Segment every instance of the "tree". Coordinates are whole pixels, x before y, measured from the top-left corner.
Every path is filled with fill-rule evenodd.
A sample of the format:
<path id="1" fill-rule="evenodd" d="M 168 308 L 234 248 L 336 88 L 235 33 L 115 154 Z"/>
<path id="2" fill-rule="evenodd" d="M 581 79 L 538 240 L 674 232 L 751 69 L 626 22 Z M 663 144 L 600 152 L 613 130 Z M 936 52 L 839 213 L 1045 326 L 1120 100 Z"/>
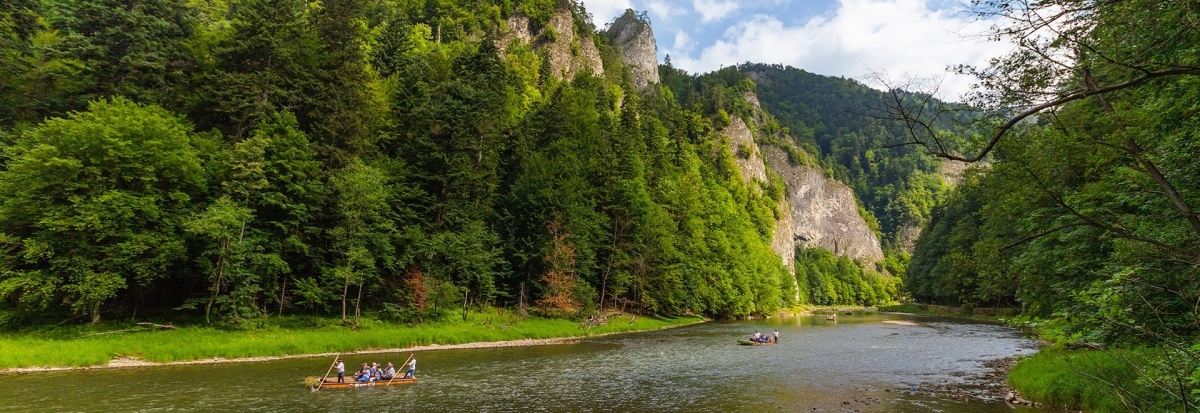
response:
<path id="1" fill-rule="evenodd" d="M 356 322 L 360 314 L 365 284 L 379 276 L 380 268 L 389 258 L 388 252 L 393 250 L 390 241 L 395 231 L 385 214 L 389 202 L 385 178 L 378 169 L 353 158 L 349 164 L 330 180 L 336 199 L 335 210 L 339 218 L 338 225 L 331 230 L 334 251 L 338 254 L 334 267 L 329 269 L 330 275 L 342 282 L 342 320 L 347 321 L 347 304 L 349 288 L 353 283 L 358 288 L 354 306 L 354 318 Z"/>
<path id="2" fill-rule="evenodd" d="M 569 240 L 571 233 L 564 232 L 561 227 L 561 220 L 557 219 L 546 225 L 552 240 L 551 249 L 545 257 L 549 269 L 541 276 L 544 292 L 542 298 L 538 300 L 537 304 L 545 313 L 559 315 L 569 315 L 579 311 L 581 304 L 577 297 L 577 279 L 575 273 L 575 249 Z"/>
<path id="3" fill-rule="evenodd" d="M 222 197 L 186 224 L 187 231 L 212 241 L 216 245 L 212 248 L 211 257 L 212 272 L 209 278 L 211 283 L 209 289 L 210 295 L 205 306 L 205 322 L 211 324 L 210 313 L 220 294 L 222 286 L 228 283 L 247 284 L 257 288 L 256 280 L 246 280 L 247 277 L 253 277 L 253 272 L 247 269 L 248 252 L 246 236 L 247 223 L 252 219 L 251 211 L 247 208 L 239 206 L 227 197 Z M 235 321 L 240 308 L 246 303 L 229 302 Z"/>
<path id="4" fill-rule="evenodd" d="M 215 46 L 214 55 L 218 65 L 204 84 L 207 98 L 218 116 L 209 121 L 221 126 L 229 136 L 241 137 L 278 111 L 304 113 L 316 103 L 307 88 L 313 87 L 314 75 L 320 54 L 318 39 L 304 16 L 305 3 L 292 0 L 253 0 L 239 3 L 229 24 L 231 33 Z"/>
<path id="5" fill-rule="evenodd" d="M 193 63 L 186 44 L 194 29 L 196 11 L 184 0 L 81 0 L 68 2 L 46 2 L 54 7 L 50 15 L 51 28 L 61 32 L 62 40 L 58 50 L 83 64 L 83 78 L 88 84 L 81 92 L 86 100 L 119 95 L 140 102 L 162 104 L 174 98 L 184 76 Z"/>
<path id="6" fill-rule="evenodd" d="M 133 103 L 122 98 L 90 103 L 88 111 L 51 119 L 19 137 L 6 171 L 0 172 L 0 187 L 5 195 L 0 206 L 0 230 L 10 242 L 0 295 L 20 295 L 43 307 L 60 300 L 76 312 L 89 315 L 93 323 L 100 321 L 101 305 L 131 284 L 147 286 L 165 276 L 185 255 L 182 230 L 193 197 L 205 188 L 204 170 L 192 142 L 203 138 L 193 135 L 188 124 L 161 108 Z"/>

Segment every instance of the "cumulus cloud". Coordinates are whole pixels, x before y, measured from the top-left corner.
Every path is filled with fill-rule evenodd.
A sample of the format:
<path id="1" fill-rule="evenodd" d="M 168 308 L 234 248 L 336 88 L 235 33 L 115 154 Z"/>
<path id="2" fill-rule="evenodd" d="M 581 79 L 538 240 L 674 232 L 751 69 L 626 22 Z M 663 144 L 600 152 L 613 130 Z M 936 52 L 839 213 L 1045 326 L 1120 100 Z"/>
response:
<path id="1" fill-rule="evenodd" d="M 930 0 L 840 0 L 834 12 L 794 24 L 787 24 L 772 15 L 760 14 L 745 18 L 730 26 L 715 43 L 701 48 L 698 55 L 691 52 L 687 42 L 680 42 L 677 33 L 675 45 L 663 52 L 671 54 L 674 66 L 693 72 L 706 72 L 742 62 L 778 63 L 797 67 L 820 74 L 858 78 L 871 72 L 885 72 L 892 75 L 937 76 L 944 74 L 947 66 L 961 63 L 984 64 L 990 58 L 1010 49 L 1007 45 L 982 41 L 978 37 L 966 35 L 982 33 L 991 22 L 972 21 L 971 17 L 951 10 L 937 10 Z M 955 99 L 968 89 L 971 79 L 962 76 L 947 75 L 942 84 L 940 97 Z"/>
<path id="2" fill-rule="evenodd" d="M 605 24 L 613 21 L 622 14 L 626 9 L 635 8 L 630 0 L 587 0 L 583 2 L 586 9 L 593 16 L 593 20 L 598 27 L 603 27 Z"/>
<path id="3" fill-rule="evenodd" d="M 670 49 L 685 54 L 691 53 L 694 49 L 696 42 L 684 31 L 680 30 L 675 33 L 673 44 Z"/>
<path id="4" fill-rule="evenodd" d="M 657 19 L 661 21 L 666 21 L 678 16 L 680 16 L 688 14 L 688 9 L 681 7 L 677 7 L 676 3 L 670 1 L 658 0 L 653 0 L 648 3 L 647 7 L 652 15 Z"/>
<path id="5" fill-rule="evenodd" d="M 705 24 L 713 22 L 724 18 L 739 8 L 739 4 L 735 1 L 729 0 L 693 0 L 693 7 L 697 13 L 701 15 L 701 23 Z"/>

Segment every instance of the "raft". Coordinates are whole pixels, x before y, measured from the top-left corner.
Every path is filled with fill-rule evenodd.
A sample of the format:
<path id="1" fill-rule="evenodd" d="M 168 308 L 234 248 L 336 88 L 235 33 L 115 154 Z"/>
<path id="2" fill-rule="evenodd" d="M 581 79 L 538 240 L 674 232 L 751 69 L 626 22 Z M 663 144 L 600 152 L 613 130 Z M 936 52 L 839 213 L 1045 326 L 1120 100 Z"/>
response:
<path id="1" fill-rule="evenodd" d="M 390 381 L 390 383 L 386 380 L 382 380 L 374 382 L 364 383 L 360 383 L 353 381 L 351 377 L 347 377 L 346 383 L 337 383 L 335 378 L 326 378 L 325 382 L 320 387 L 320 389 L 341 389 L 365 387 L 375 387 L 394 386 L 406 384 L 413 384 L 417 382 L 417 378 L 396 378 Z"/>
<path id="2" fill-rule="evenodd" d="M 757 342 L 750 340 L 738 340 L 738 344 L 743 345 L 750 346 L 771 345 L 775 344 L 775 343 L 771 341 L 763 342 Z"/>

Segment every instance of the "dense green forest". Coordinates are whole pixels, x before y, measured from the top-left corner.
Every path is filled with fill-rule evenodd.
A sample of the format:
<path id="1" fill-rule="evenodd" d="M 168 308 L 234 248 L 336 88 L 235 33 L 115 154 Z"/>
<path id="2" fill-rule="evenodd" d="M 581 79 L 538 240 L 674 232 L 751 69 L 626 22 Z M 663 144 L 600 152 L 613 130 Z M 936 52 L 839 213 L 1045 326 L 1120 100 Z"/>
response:
<path id="1" fill-rule="evenodd" d="M 464 313 L 495 304 L 571 316 L 607 307 L 654 314 L 696 313 L 719 317 L 763 314 L 793 303 L 795 284 L 769 247 L 782 188 L 752 189 L 742 183 L 732 157 L 713 130 L 727 104 L 702 95 L 703 106 L 680 105 L 668 88 L 634 89 L 616 51 L 594 27 L 580 3 L 567 0 L 480 2 L 421 0 L 311 2 L 292 0 L 20 0 L 0 5 L 0 154 L 0 321 L 12 326 L 77 319 L 94 322 L 113 317 L 188 319 L 243 325 L 280 314 L 335 314 L 350 321 L 364 314 L 395 320 L 420 320 L 460 308 Z M 597 40 L 606 71 L 558 79 L 538 45 L 557 37 L 546 22 L 561 9 L 571 13 L 581 38 Z M 539 37 L 531 43 L 495 44 L 506 17 L 525 15 Z"/>
<path id="2" fill-rule="evenodd" d="M 1133 383 L 1106 383 L 1098 386 L 1130 411 L 1195 411 L 1200 404 L 1200 282 L 1200 145 L 1200 11 L 1192 1 L 1041 1 L 1017 8 L 999 8 L 1009 2 L 976 1 L 982 15 L 1003 15 L 1010 23 L 995 29 L 997 38 L 1013 39 L 1018 51 L 996 60 L 990 68 L 959 68 L 980 78 L 982 86 L 968 103 L 987 116 L 963 128 L 989 132 L 954 136 L 915 134 L 911 143 L 952 159 L 985 160 L 952 195 L 935 208 L 930 224 L 918 240 L 904 285 L 917 300 L 969 306 L 1019 305 L 1026 318 L 1045 328 L 1048 336 L 1078 347 L 1128 349 L 1146 356 L 1133 363 L 1116 349 L 1111 358 L 1138 379 Z M 920 103 L 909 100 L 895 110 L 917 124 L 928 123 L 931 117 L 916 116 Z M 1089 399 L 1062 402 L 1087 407 Z"/>

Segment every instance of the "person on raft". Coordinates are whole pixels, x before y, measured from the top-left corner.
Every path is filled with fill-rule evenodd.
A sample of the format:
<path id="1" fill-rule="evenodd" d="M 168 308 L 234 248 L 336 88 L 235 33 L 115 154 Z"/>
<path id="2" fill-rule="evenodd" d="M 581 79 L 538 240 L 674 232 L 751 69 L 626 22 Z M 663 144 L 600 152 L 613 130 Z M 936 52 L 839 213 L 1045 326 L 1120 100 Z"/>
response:
<path id="1" fill-rule="evenodd" d="M 337 383 L 344 383 L 345 366 L 342 360 L 339 358 L 335 360 L 334 365 L 337 371 Z"/>
<path id="2" fill-rule="evenodd" d="M 354 376 L 357 382 L 363 383 L 367 383 L 372 381 L 371 370 L 368 363 L 363 363 L 361 368 Z"/>
<path id="3" fill-rule="evenodd" d="M 382 380 L 392 380 L 394 377 L 396 372 L 394 366 L 392 362 L 387 362 L 387 368 L 384 370 L 382 372 L 379 379 Z"/>
<path id="4" fill-rule="evenodd" d="M 416 360 L 414 356 L 408 364 L 408 368 L 403 378 L 414 378 L 416 362 Z"/>

